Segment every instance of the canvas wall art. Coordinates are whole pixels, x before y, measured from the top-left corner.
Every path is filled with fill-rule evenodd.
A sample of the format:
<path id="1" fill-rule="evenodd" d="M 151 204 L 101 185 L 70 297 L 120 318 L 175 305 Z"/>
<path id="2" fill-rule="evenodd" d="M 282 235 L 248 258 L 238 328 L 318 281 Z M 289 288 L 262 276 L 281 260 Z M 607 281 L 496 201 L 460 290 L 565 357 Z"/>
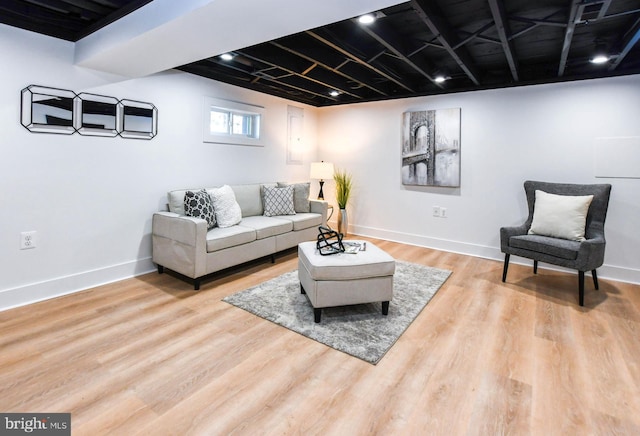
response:
<path id="1" fill-rule="evenodd" d="M 452 108 L 444 109 L 407 112 L 403 113 L 402 164 L 402 184 L 409 185 L 452 187 L 460 187 L 460 136 L 461 108 Z"/>

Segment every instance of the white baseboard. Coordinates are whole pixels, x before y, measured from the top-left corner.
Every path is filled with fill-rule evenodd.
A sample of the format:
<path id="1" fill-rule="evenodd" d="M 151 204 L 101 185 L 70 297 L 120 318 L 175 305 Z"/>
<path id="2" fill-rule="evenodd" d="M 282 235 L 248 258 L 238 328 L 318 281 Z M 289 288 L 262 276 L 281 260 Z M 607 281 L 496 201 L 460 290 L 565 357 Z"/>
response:
<path id="1" fill-rule="evenodd" d="M 65 295 L 147 273 L 155 270 L 155 266 L 152 262 L 150 257 L 106 267 L 65 276 L 0 291 L 0 312 L 9 309 Z"/>
<path id="2" fill-rule="evenodd" d="M 493 247 L 435 238 L 413 234 L 355 225 L 350 225 L 349 230 L 351 234 L 365 236 L 423 247 L 500 261 L 504 262 L 504 256 L 499 247 Z M 636 284 L 640 284 L 640 270 L 605 264 L 597 269 L 599 278 L 607 279 Z M 532 264 L 531 260 L 512 256 L 510 263 L 526 265 Z M 541 263 L 538 268 L 571 272 L 573 270 Z"/>
<path id="3" fill-rule="evenodd" d="M 0 291 L 0 312 L 9 309 L 69 294 L 155 271 L 155 266 L 150 257 L 145 258 L 71 275 Z M 425 236 L 362 226 L 350 226 L 349 231 L 353 234 L 461 254 L 490 259 L 503 262 L 504 257 L 499 248 L 429 237 Z M 605 264 L 598 269 L 598 276 L 602 278 L 631 283 L 640 284 L 640 270 Z M 511 262 L 516 264 L 531 265 L 530 260 L 513 257 Z M 568 271 L 573 271 L 541 263 L 540 268 L 545 269 Z"/>

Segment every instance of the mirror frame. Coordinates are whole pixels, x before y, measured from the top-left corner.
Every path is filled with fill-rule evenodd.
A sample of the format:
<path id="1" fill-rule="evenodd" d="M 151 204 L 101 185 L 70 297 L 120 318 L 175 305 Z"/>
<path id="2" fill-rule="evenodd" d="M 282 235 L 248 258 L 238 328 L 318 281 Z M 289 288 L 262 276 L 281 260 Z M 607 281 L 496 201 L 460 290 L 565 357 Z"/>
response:
<path id="1" fill-rule="evenodd" d="M 72 91 L 35 85 L 31 85 L 21 90 L 21 123 L 25 128 L 31 132 L 37 133 L 72 134 L 76 132 L 76 113 L 74 105 L 76 94 Z M 46 100 L 57 100 L 68 99 L 69 109 L 72 118 L 69 121 L 69 125 L 63 124 L 50 123 L 46 122 L 46 118 L 55 116 L 54 114 L 42 113 L 45 118 L 45 122 L 39 122 L 34 115 L 39 115 L 35 109 L 35 105 L 44 99 L 37 98 L 36 96 L 51 97 Z M 59 119 L 64 119 L 66 122 L 66 118 L 56 117 Z M 60 108 L 62 111 L 67 109 Z"/>
<path id="2" fill-rule="evenodd" d="M 118 127 L 120 123 L 119 117 L 120 113 L 118 106 L 118 101 L 116 98 L 102 95 L 87 93 L 81 93 L 76 96 L 74 104 L 76 113 L 77 114 L 75 127 L 77 132 L 82 135 L 94 136 L 113 137 L 118 136 Z M 111 127 L 105 123 L 102 127 L 95 123 L 85 122 L 85 119 L 92 116 L 104 116 L 114 118 L 110 122 Z M 89 111 L 91 104 L 104 111 L 112 112 L 112 114 L 96 113 Z"/>
<path id="3" fill-rule="evenodd" d="M 135 100 L 121 99 L 118 104 L 119 111 L 121 115 L 119 121 L 119 135 L 124 138 L 137 139 L 151 139 L 157 135 L 158 111 L 156 107 L 151 103 L 136 101 Z M 127 117 L 132 116 L 126 112 L 134 112 L 145 113 L 150 112 L 150 117 L 151 125 L 150 129 L 140 129 L 127 123 Z M 140 115 L 148 118 L 146 115 Z"/>

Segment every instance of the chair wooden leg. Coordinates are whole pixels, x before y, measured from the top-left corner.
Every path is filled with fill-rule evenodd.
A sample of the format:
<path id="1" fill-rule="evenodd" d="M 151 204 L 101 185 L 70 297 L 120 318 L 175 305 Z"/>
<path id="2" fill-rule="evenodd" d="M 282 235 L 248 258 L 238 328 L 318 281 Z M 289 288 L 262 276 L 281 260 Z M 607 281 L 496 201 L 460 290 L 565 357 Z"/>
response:
<path id="1" fill-rule="evenodd" d="M 533 269 L 533 273 L 536 274 L 537 274 L 538 265 L 538 261 L 536 260 L 534 260 Z"/>
<path id="2" fill-rule="evenodd" d="M 503 269 L 502 282 L 505 282 L 506 280 L 507 273 L 510 256 L 510 254 L 505 254 L 505 257 Z"/>
<path id="3" fill-rule="evenodd" d="M 595 289 L 598 290 L 599 290 L 599 288 L 597 276 L 596 269 L 592 270 L 592 276 L 594 284 Z"/>
<path id="4" fill-rule="evenodd" d="M 584 306 L 584 271 L 578 271 L 579 275 L 579 304 L 580 306 Z"/>

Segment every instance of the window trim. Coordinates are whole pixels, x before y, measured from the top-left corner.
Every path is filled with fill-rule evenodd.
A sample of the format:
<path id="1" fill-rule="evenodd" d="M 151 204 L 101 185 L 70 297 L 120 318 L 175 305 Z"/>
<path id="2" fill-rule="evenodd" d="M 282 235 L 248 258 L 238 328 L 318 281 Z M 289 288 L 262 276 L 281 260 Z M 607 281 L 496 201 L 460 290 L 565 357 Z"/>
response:
<path id="1" fill-rule="evenodd" d="M 235 145 L 262 146 L 266 145 L 265 136 L 265 107 L 240 102 L 210 97 L 205 97 L 203 108 L 203 142 L 212 143 L 230 144 Z M 220 112 L 229 112 L 231 120 L 233 115 L 250 115 L 258 117 L 258 138 L 243 135 L 228 133 L 211 133 L 210 128 L 211 110 L 217 110 Z"/>

